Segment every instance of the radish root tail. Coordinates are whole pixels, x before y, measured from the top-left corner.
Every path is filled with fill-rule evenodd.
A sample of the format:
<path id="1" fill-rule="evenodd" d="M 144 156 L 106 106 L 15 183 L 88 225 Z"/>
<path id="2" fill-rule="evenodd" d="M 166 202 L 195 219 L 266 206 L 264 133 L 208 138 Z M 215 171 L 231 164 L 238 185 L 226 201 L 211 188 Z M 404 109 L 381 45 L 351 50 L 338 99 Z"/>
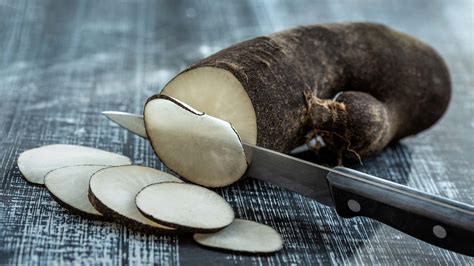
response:
<path id="1" fill-rule="evenodd" d="M 331 99 L 320 99 L 312 92 L 305 91 L 304 94 L 308 111 L 307 118 L 312 128 L 307 135 L 306 143 L 310 149 L 317 153 L 318 153 L 321 147 L 319 142 L 313 145 L 309 142 L 315 137 L 319 135 L 329 147 L 335 151 L 337 155 L 337 165 L 343 165 L 343 157 L 346 152 L 350 153 L 362 164 L 361 156 L 351 147 L 351 133 L 347 126 L 348 116 L 347 109 L 345 104 Z"/>

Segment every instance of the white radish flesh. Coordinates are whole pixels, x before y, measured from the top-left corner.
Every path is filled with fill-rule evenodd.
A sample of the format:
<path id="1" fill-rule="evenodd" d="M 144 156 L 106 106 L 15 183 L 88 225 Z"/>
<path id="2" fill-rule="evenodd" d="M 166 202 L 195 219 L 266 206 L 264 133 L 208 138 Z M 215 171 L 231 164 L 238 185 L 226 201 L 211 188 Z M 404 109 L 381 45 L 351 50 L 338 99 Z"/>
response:
<path id="1" fill-rule="evenodd" d="M 229 123 L 211 116 L 201 113 L 188 107 L 183 103 L 171 98 L 157 98 L 148 102 L 145 107 L 144 118 L 147 134 L 154 149 L 162 161 L 171 169 L 183 177 L 194 183 L 208 187 L 220 187 L 232 184 L 244 175 L 247 167 L 246 157 L 238 134 Z"/>
<path id="2" fill-rule="evenodd" d="M 211 67 L 199 67 L 180 74 L 167 84 L 161 93 L 170 96 L 184 102 L 197 109 L 207 114 L 229 122 L 236 128 L 243 141 L 250 144 L 256 144 L 257 134 L 257 127 L 255 111 L 251 101 L 247 93 L 237 78 L 230 72 L 223 69 Z"/>
<path id="3" fill-rule="evenodd" d="M 110 166 L 72 166 L 60 168 L 49 172 L 45 177 L 44 183 L 46 187 L 53 196 L 61 205 L 70 210 L 94 218 L 102 218 L 102 214 L 93 207 L 88 198 L 89 181 L 91 176 L 97 171 Z"/>
<path id="4" fill-rule="evenodd" d="M 161 183 L 148 186 L 138 193 L 136 197 L 136 204 L 139 210 L 147 217 L 157 222 L 185 230 L 196 232 L 214 232 L 228 226 L 234 220 L 234 213 L 231 206 L 218 194 L 210 190 L 193 184 L 167 182 L 169 183 Z"/>
<path id="5" fill-rule="evenodd" d="M 128 166 L 111 167 L 101 170 L 94 174 L 91 178 L 89 186 L 89 197 L 93 205 L 106 216 L 110 217 L 132 228 L 144 231 L 174 231 L 174 229 L 154 222 L 143 216 L 138 210 L 135 204 L 135 197 L 138 192 L 148 185 L 161 182 L 182 182 L 181 180 L 171 175 L 155 169 L 143 166 L 132 165 Z"/>
<path id="6" fill-rule="evenodd" d="M 131 161 L 128 157 L 110 152 L 88 147 L 73 145 L 56 144 L 54 145 L 49 145 L 25 151 L 18 158 L 17 163 L 20 171 L 26 180 L 32 183 L 39 184 L 44 184 L 44 177 L 49 171 L 68 166 L 79 165 L 106 165 L 110 166 L 125 165 L 130 165 Z"/>
<path id="7" fill-rule="evenodd" d="M 220 249 L 242 252 L 255 253 L 269 253 L 279 251 L 283 246 L 283 241 L 279 233 L 269 226 L 257 223 L 252 221 L 240 219 L 235 219 L 232 224 L 218 232 L 209 234 L 194 234 L 193 238 L 198 243 L 204 246 Z"/>

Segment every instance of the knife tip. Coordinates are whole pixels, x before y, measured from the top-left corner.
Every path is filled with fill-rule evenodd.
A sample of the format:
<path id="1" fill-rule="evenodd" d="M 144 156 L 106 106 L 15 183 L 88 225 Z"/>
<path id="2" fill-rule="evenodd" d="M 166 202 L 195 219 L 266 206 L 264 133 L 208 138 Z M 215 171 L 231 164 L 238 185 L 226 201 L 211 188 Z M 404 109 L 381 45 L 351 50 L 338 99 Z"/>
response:
<path id="1" fill-rule="evenodd" d="M 108 118 L 110 118 L 111 114 L 112 116 L 114 112 L 112 111 L 102 111 L 101 114 Z"/>

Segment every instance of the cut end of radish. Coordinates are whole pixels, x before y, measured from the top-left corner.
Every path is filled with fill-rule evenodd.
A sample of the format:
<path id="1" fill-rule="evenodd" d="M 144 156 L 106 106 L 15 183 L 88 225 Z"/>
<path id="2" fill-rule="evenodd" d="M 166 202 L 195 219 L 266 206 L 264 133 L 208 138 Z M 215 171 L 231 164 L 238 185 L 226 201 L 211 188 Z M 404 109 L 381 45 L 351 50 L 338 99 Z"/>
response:
<path id="1" fill-rule="evenodd" d="M 167 84 L 161 93 L 180 100 L 201 111 L 209 115 L 229 122 L 235 127 L 244 142 L 255 145 L 257 138 L 257 127 L 255 111 L 251 101 L 247 93 L 237 78 L 230 72 L 223 69 L 212 67 L 199 67 L 184 72 L 180 74 Z"/>
<path id="2" fill-rule="evenodd" d="M 201 245 L 213 248 L 240 252 L 255 253 L 271 253 L 280 250 L 283 246 L 283 241 L 279 233 L 271 227 L 248 220 L 239 219 L 235 219 L 232 224 L 220 231 L 210 234 L 194 234 L 193 239 Z"/>
<path id="3" fill-rule="evenodd" d="M 74 145 L 54 144 L 28 150 L 20 154 L 17 161 L 18 166 L 20 171 L 26 180 L 29 182 L 37 184 L 44 184 L 44 176 L 50 171 L 68 166 L 79 165 L 105 165 L 109 166 L 126 165 L 130 165 L 132 161 L 128 157 L 110 152 L 88 147 Z"/>
<path id="4" fill-rule="evenodd" d="M 229 123 L 222 120 L 199 112 L 179 101 L 169 97 L 163 98 L 158 97 L 146 103 L 144 114 L 146 129 L 149 139 L 156 153 L 167 166 L 180 175 L 192 182 L 208 187 L 220 187 L 229 185 L 240 179 L 244 175 L 247 168 L 247 163 L 244 151 L 238 134 Z"/>
<path id="5" fill-rule="evenodd" d="M 88 197 L 89 179 L 94 173 L 109 166 L 72 166 L 60 168 L 49 172 L 45 177 L 44 184 L 52 195 L 54 199 L 64 207 L 74 212 L 93 218 L 103 218 L 101 213 L 96 210 L 89 201 Z"/>
<path id="6" fill-rule="evenodd" d="M 140 190 L 151 184 L 162 182 L 182 182 L 181 180 L 171 175 L 155 169 L 143 166 L 133 165 L 125 166 L 112 167 L 100 170 L 91 177 L 89 185 L 89 198 L 94 207 L 98 209 L 103 215 L 111 218 L 131 228 L 147 232 L 156 232 L 175 231 L 175 229 L 152 221 L 142 215 L 137 208 L 135 204 L 135 197 Z"/>
<path id="7" fill-rule="evenodd" d="M 157 222 L 181 229 L 196 232 L 214 232 L 223 228 L 231 224 L 234 218 L 234 213 L 231 206 L 218 194 L 205 188 L 192 184 L 168 182 L 148 186 L 138 193 L 136 197 L 136 205 L 140 211 L 147 217 Z"/>

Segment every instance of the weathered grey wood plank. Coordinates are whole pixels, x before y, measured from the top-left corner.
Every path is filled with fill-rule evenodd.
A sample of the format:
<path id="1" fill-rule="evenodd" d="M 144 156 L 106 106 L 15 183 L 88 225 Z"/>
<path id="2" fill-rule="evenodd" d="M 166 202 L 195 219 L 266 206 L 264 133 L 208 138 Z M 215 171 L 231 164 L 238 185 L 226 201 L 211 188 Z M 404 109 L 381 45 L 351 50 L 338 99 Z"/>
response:
<path id="1" fill-rule="evenodd" d="M 346 220 L 339 218 L 333 211 L 310 200 L 258 181 L 246 180 L 232 187 L 218 190 L 233 206 L 238 217 L 247 218 L 271 225 L 282 234 L 286 242 L 283 251 L 271 256 L 254 256 L 210 251 L 195 245 L 189 237 L 156 236 L 141 234 L 112 223 L 87 220 L 71 214 L 54 202 L 43 188 L 28 185 L 23 181 L 16 165 L 16 158 L 21 151 L 34 147 L 54 143 L 70 143 L 96 147 L 128 155 L 137 163 L 167 170 L 155 157 L 148 143 L 110 123 L 98 114 L 104 110 L 120 110 L 140 113 L 145 98 L 158 91 L 176 73 L 190 63 L 237 41 L 303 24 L 344 21 L 367 20 L 381 22 L 414 35 L 433 45 L 446 59 L 451 71 L 454 91 L 453 99 L 447 115 L 432 129 L 389 148 L 377 157 L 366 161 L 360 170 L 430 192 L 474 204 L 474 142 L 472 134 L 474 126 L 474 59 L 474 5 L 472 1 L 362 1 L 308 1 L 304 0 L 288 1 L 66 1 L 6 1 L 0 1 L 0 264 L 68 264 L 72 263 L 133 264 L 182 264 L 186 265 L 235 263 L 240 264 L 398 264 L 463 265 L 474 264 L 473 259 L 440 249 L 416 240 L 379 223 L 361 218 Z"/>

